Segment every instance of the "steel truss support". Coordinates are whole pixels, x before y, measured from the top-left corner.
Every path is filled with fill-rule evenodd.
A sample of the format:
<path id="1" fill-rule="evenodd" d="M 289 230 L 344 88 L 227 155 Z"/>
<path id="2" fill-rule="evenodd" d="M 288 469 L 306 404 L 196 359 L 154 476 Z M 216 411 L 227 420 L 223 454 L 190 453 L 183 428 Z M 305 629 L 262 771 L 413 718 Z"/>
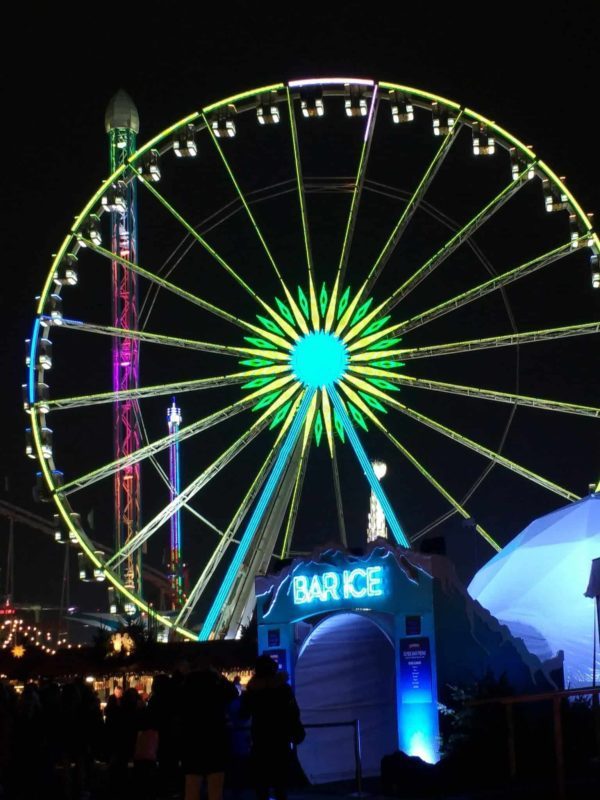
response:
<path id="1" fill-rule="evenodd" d="M 361 370 L 362 375 L 381 377 L 393 383 L 413 388 L 422 389 L 511 404 L 544 410 L 555 411 L 593 417 L 600 417 L 600 408 L 581 405 L 511 393 L 443 382 L 422 378 L 415 378 L 403 373 L 392 375 L 386 371 L 366 367 Z"/>
<path id="2" fill-rule="evenodd" d="M 132 166 L 131 168 L 136 174 L 139 180 L 159 202 L 184 228 L 223 269 L 267 312 L 280 327 L 287 327 L 287 322 L 258 295 L 251 287 L 211 245 L 197 231 L 161 194 L 153 185 L 144 179 L 139 170 Z M 295 302 L 283 284 L 286 292 L 286 296 L 298 323 L 303 318 Z M 299 316 L 296 317 L 296 311 Z"/>
<path id="3" fill-rule="evenodd" d="M 364 316 L 360 321 L 356 322 L 344 336 L 345 341 L 348 342 L 357 337 L 376 317 L 387 314 L 392 310 L 429 275 L 435 270 L 463 244 L 509 200 L 525 184 L 528 168 L 520 174 L 516 180 L 512 181 L 456 233 L 432 256 L 392 293 L 390 297 Z M 350 321 L 350 307 L 343 316 L 336 332 L 340 334 Z M 361 297 L 364 293 L 364 284 L 359 293 Z"/>
<path id="4" fill-rule="evenodd" d="M 373 351 L 353 355 L 353 362 L 367 362 L 383 358 L 394 357 L 400 357 L 405 360 L 413 360 L 421 358 L 465 353 L 485 349 L 490 349 L 582 335 L 600 333 L 600 322 L 593 322 L 576 325 L 489 337 L 480 339 L 468 340 L 443 344 L 393 350 Z"/>
<path id="5" fill-rule="evenodd" d="M 112 263 L 112 319 L 114 328 L 138 330 L 138 292 L 137 275 L 119 262 L 121 257 L 135 264 L 137 257 L 137 186 L 133 180 L 123 184 L 124 208 L 110 212 Z M 115 550 L 118 550 L 135 536 L 141 526 L 141 493 L 139 464 L 133 464 L 114 474 L 114 504 Z M 114 336 L 112 351 L 112 383 L 114 392 L 127 392 L 139 385 L 139 339 Z M 138 420 L 138 411 L 135 399 L 116 400 L 113 409 L 114 435 L 113 449 L 115 459 L 125 458 L 140 447 L 141 439 Z M 133 119 L 128 127 L 114 127 L 110 121 L 107 129 L 109 138 L 111 174 L 125 164 L 136 151 L 136 134 L 140 124 Z M 141 552 L 128 559 L 118 572 L 126 587 L 142 596 Z"/>
<path id="6" fill-rule="evenodd" d="M 405 207 L 394 228 L 371 269 L 364 286 L 363 295 L 368 295 L 394 251 L 431 184 L 456 138 L 462 125 L 461 121 L 462 109 L 458 115 L 454 125 L 448 130 L 433 158 Z"/>
<path id="7" fill-rule="evenodd" d="M 569 242 L 504 273 L 496 276 L 473 288 L 415 316 L 404 322 L 398 323 L 383 329 L 371 335 L 359 339 L 349 347 L 350 352 L 354 349 L 367 347 L 378 340 L 393 333 L 395 336 L 403 334 L 483 297 L 543 268 L 574 252 Z"/>
<path id="8" fill-rule="evenodd" d="M 280 448 L 271 472 L 264 487 L 224 578 L 204 622 L 199 635 L 200 640 L 206 640 L 213 635 L 221 609 L 229 596 L 247 552 L 254 539 L 255 535 L 292 452 L 302 428 L 314 395 L 315 389 L 306 389 L 302 400 L 295 414 L 283 443 Z"/>
<path id="9" fill-rule="evenodd" d="M 268 570 L 283 523 L 286 511 L 297 485 L 297 479 L 302 473 L 301 466 L 303 443 L 299 438 L 277 489 L 274 493 L 255 538 L 254 546 L 249 550 L 241 564 L 234 584 L 227 600 L 223 606 L 214 627 L 214 638 L 237 638 L 244 626 L 248 624 L 252 616 L 255 600 L 254 582 L 257 575 L 265 574 Z"/>
<path id="10" fill-rule="evenodd" d="M 572 501 L 580 499 L 579 496 L 490 449 L 448 427 L 443 425 L 397 401 L 388 395 L 355 376 L 348 375 L 348 381 L 360 389 L 367 390 L 380 397 L 390 406 L 411 418 L 457 442 L 490 460 L 498 463 L 552 492 Z M 353 399 L 364 410 L 365 404 L 356 393 L 351 390 Z"/>
<path id="11" fill-rule="evenodd" d="M 344 406 L 335 388 L 331 385 L 326 388 L 335 409 L 370 485 L 372 490 L 382 506 L 387 522 L 397 543 L 405 547 L 410 547 L 409 541 L 401 527 L 382 486 L 376 475 Z"/>
<path id="12" fill-rule="evenodd" d="M 237 414 L 251 407 L 256 400 L 250 397 L 246 397 L 241 401 L 218 411 L 189 425 L 179 429 L 176 433 L 170 434 L 146 445 L 131 453 L 64 484 L 58 492 L 62 495 L 66 495 L 87 486 L 154 455 L 170 447 L 172 443 L 176 441 L 180 442 L 232 417 Z"/>
<path id="13" fill-rule="evenodd" d="M 212 463 L 151 520 L 118 552 L 117 551 L 107 564 L 111 565 L 120 563 L 141 546 L 184 505 L 188 502 L 252 441 L 263 430 L 267 427 L 268 419 L 260 419 L 231 445 Z"/>

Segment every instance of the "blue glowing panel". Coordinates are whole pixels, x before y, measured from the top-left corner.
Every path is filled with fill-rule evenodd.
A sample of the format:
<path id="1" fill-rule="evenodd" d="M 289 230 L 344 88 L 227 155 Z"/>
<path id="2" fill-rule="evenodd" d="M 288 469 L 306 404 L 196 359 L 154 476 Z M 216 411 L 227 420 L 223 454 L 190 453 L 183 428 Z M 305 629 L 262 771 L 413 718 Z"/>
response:
<path id="1" fill-rule="evenodd" d="M 34 324 L 30 345 L 30 356 L 28 390 L 29 404 L 33 405 L 35 399 L 34 396 L 35 374 L 36 367 L 34 355 L 37 351 L 38 340 L 40 325 L 39 317 Z"/>
<path id="2" fill-rule="evenodd" d="M 412 637 L 400 639 L 400 685 L 402 696 L 402 704 L 427 703 L 432 703 L 432 674 L 430 645 L 428 637 Z"/>
<path id="3" fill-rule="evenodd" d="M 439 759 L 437 748 L 438 731 L 437 718 L 437 706 L 433 704 L 424 703 L 420 704 L 407 704 L 402 706 L 401 710 L 399 732 L 399 749 L 411 756 L 416 756 L 428 763 L 436 763 Z"/>
<path id="4" fill-rule="evenodd" d="M 600 494 L 596 493 L 535 520 L 478 571 L 468 588 L 470 595 L 509 628 L 513 636 L 522 638 L 530 652 L 543 659 L 555 656 L 560 649 L 564 651 L 565 686 L 574 687 L 592 685 L 595 605 L 593 600 L 584 596 L 590 575 L 592 559 L 600 555 Z M 596 669 L 600 671 L 600 659 L 597 655 Z"/>
<path id="5" fill-rule="evenodd" d="M 334 383 L 342 377 L 348 365 L 348 354 L 344 344 L 335 334 L 318 331 L 304 336 L 296 343 L 291 356 L 291 367 L 295 377 L 307 387 L 318 388 Z"/>

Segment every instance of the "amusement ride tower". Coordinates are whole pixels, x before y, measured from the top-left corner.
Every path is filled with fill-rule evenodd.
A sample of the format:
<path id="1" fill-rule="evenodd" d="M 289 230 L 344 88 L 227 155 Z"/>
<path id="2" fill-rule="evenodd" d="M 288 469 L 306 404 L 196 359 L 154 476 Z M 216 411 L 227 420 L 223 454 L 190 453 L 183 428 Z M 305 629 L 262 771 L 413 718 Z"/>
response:
<path id="1" fill-rule="evenodd" d="M 102 201 L 111 218 L 111 249 L 116 258 L 112 264 L 112 317 L 114 327 L 134 331 L 138 330 L 138 280 L 134 271 L 123 266 L 122 258 L 136 264 L 137 256 L 137 202 L 135 181 L 117 181 Z M 141 440 L 137 412 L 137 401 L 130 393 L 139 386 L 139 340 L 114 337 L 113 342 L 113 359 L 112 384 L 114 393 L 128 392 L 130 396 L 114 402 L 114 459 L 126 458 L 139 449 Z M 130 541 L 140 528 L 141 507 L 140 498 L 140 463 L 132 463 L 114 474 L 114 503 L 115 549 L 119 550 Z M 137 109 L 128 94 L 121 90 L 109 102 L 105 117 L 105 126 L 109 137 L 111 173 L 122 166 L 135 151 L 139 122 Z M 141 593 L 141 551 L 128 557 L 119 567 L 124 587 Z M 125 611 L 135 611 L 126 604 Z"/>
<path id="2" fill-rule="evenodd" d="M 178 610 L 184 602 L 182 561 L 181 554 L 181 530 L 180 509 L 170 517 L 170 549 L 169 572 L 170 594 L 170 606 L 172 610 Z M 174 397 L 172 403 L 167 411 L 168 433 L 173 436 L 169 449 L 169 471 L 170 501 L 173 502 L 180 492 L 179 449 L 179 442 L 177 436 L 182 420 L 181 410 L 176 405 Z"/>

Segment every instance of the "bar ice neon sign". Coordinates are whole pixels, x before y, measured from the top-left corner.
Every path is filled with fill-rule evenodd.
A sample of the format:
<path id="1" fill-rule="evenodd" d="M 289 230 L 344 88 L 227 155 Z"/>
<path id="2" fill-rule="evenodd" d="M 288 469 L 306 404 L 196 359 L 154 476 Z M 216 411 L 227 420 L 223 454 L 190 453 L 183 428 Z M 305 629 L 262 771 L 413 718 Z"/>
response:
<path id="1" fill-rule="evenodd" d="M 383 596 L 383 566 L 373 566 L 365 568 L 357 568 L 340 572 L 327 572 L 311 576 L 297 575 L 293 577 L 293 602 L 297 605 L 311 603 L 315 601 L 321 602 Z"/>

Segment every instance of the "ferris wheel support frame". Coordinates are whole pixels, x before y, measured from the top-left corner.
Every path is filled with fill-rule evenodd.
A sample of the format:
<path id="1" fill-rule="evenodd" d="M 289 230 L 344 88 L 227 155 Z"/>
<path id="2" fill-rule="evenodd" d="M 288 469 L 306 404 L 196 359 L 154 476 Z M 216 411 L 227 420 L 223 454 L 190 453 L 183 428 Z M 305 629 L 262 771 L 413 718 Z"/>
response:
<path id="1" fill-rule="evenodd" d="M 31 419 L 31 433 L 37 455 L 41 464 L 41 473 L 58 506 L 60 514 L 92 562 L 116 588 L 142 610 L 146 611 L 188 638 L 195 638 L 191 632 L 181 627 L 183 617 L 187 620 L 192 605 L 188 601 L 174 621 L 151 609 L 138 593 L 130 592 L 113 570 L 116 562 L 134 555 L 148 535 L 186 503 L 191 494 L 218 471 L 231 448 L 226 451 L 170 505 L 168 512 L 163 511 L 147 526 L 143 537 L 139 537 L 118 550 L 110 561 L 103 562 L 91 548 L 89 539 L 79 524 L 74 521 L 66 495 L 81 483 L 81 478 L 73 480 L 65 486 L 55 476 L 56 470 L 52 456 L 45 454 L 43 433 L 48 404 L 45 400 L 36 398 L 36 379 L 43 381 L 45 367 L 42 361 L 43 349 L 40 345 L 40 338 L 45 335 L 56 322 L 44 312 L 55 276 L 63 258 L 86 244 L 84 223 L 97 206 L 104 193 L 118 180 L 126 179 L 129 186 L 133 175 L 182 226 L 186 231 L 259 305 L 270 316 L 271 328 L 263 320 L 260 335 L 271 349 L 265 349 L 264 343 L 257 348 L 227 346 L 189 340 L 136 330 L 137 324 L 103 326 L 72 320 L 60 320 L 64 328 L 117 337 L 131 344 L 143 341 L 246 358 L 266 357 L 279 364 L 288 360 L 295 341 L 308 334 L 307 320 L 316 331 L 320 328 L 319 305 L 323 317 L 325 330 L 329 332 L 334 326 L 336 335 L 344 334 L 352 349 L 352 365 L 340 386 L 348 403 L 354 402 L 353 418 L 355 422 L 361 421 L 360 413 L 375 422 L 381 430 L 385 427 L 370 408 L 381 410 L 381 402 L 446 436 L 486 458 L 493 464 L 497 463 L 569 499 L 577 499 L 576 495 L 537 475 L 484 446 L 394 400 L 388 393 L 395 387 L 388 374 L 385 391 L 376 389 L 378 377 L 367 373 L 364 369 L 352 370 L 355 365 L 377 370 L 378 365 L 370 362 L 394 357 L 398 355 L 407 360 L 436 355 L 447 355 L 485 348 L 490 348 L 598 332 L 599 323 L 586 323 L 558 328 L 490 337 L 483 339 L 412 348 L 392 349 L 390 342 L 399 340 L 383 338 L 395 334 L 404 325 L 406 329 L 418 326 L 471 300 L 493 291 L 555 259 L 552 253 L 514 269 L 510 280 L 501 275 L 493 286 L 488 282 L 466 293 L 399 325 L 392 330 L 380 331 L 385 321 L 371 322 L 389 310 L 435 269 L 501 207 L 527 180 L 534 173 L 560 192 L 562 208 L 567 207 L 576 224 L 578 234 L 575 239 L 571 238 L 570 247 L 576 248 L 582 245 L 591 249 L 597 259 L 600 248 L 598 237 L 593 231 L 590 221 L 562 181 L 532 151 L 493 122 L 444 98 L 414 88 L 389 83 L 347 78 L 332 79 L 325 78 L 305 81 L 293 81 L 286 84 L 276 84 L 236 95 L 209 106 L 171 126 L 130 156 L 126 163 L 121 164 L 105 182 L 85 207 L 57 254 L 41 295 L 29 349 L 29 371 L 28 400 Z M 342 294 L 343 282 L 339 280 L 351 243 L 356 211 L 364 182 L 371 137 L 377 114 L 377 101 L 386 91 L 403 93 L 417 105 L 430 109 L 432 103 L 439 103 L 447 110 L 451 108 L 456 125 L 450 127 L 457 133 L 459 125 L 483 125 L 495 136 L 501 137 L 504 148 L 515 149 L 523 164 L 511 182 L 465 225 L 436 253 L 374 310 L 364 300 L 369 288 L 366 281 L 349 303 L 347 289 L 344 293 L 345 305 L 334 324 L 334 316 L 337 309 L 336 302 L 330 299 Z M 322 294 L 316 296 L 309 236 L 305 208 L 302 218 L 308 273 L 308 292 L 306 320 L 289 292 L 240 186 L 210 125 L 210 115 L 236 102 L 243 111 L 252 108 L 259 94 L 271 91 L 286 92 L 288 108 L 293 112 L 293 104 L 304 87 L 321 86 L 324 93 L 342 95 L 345 84 L 363 86 L 370 101 L 365 136 L 353 189 L 353 196 L 337 275 L 331 297 Z M 208 128 L 209 135 L 220 156 L 245 210 L 254 226 L 266 254 L 282 286 L 292 316 L 289 322 L 272 306 L 264 301 L 218 252 L 175 209 L 169 202 L 144 176 L 138 167 L 141 158 L 177 129 L 186 124 L 195 124 L 199 130 Z M 277 401 L 269 401 L 268 386 L 254 394 L 261 397 L 259 407 L 269 406 L 263 416 L 274 415 L 272 427 L 283 419 L 287 433 L 282 445 L 280 435 L 230 525 L 222 536 L 219 546 L 222 555 L 233 540 L 237 528 L 255 500 L 265 479 L 267 482 L 239 544 L 227 574 L 228 580 L 241 562 L 259 528 L 274 491 L 273 479 L 276 485 L 282 475 L 306 417 L 310 412 L 310 402 L 305 408 L 306 392 L 303 402 L 285 387 L 286 380 L 282 377 L 280 387 L 284 393 Z M 482 399 L 530 405 L 551 410 L 561 410 L 595 416 L 595 409 L 569 404 L 570 408 L 556 408 L 556 402 L 512 394 L 422 379 L 417 388 L 466 394 Z M 383 267 L 410 218 L 417 208 L 452 141 L 456 138 L 454 134 L 444 140 L 387 241 L 367 279 L 378 276 L 379 267 Z M 337 414 L 336 427 L 339 434 L 338 422 L 351 441 L 351 429 L 356 439 L 352 444 L 360 459 L 360 444 L 352 421 L 337 389 L 322 391 L 322 408 L 333 406 Z M 233 583 L 222 584 L 220 590 L 203 627 L 201 638 L 207 638 L 214 634 L 214 626 Z M 139 397 L 155 394 L 156 387 L 136 387 L 113 392 L 113 401 L 123 400 L 137 402 L 136 392 L 140 392 Z M 58 400 L 55 408 L 68 407 L 69 399 L 80 405 L 108 402 L 108 393 L 96 393 L 87 404 L 85 397 Z M 421 473 L 444 496 L 457 512 L 464 516 L 467 512 L 445 492 L 431 474 L 422 468 Z M 294 160 L 299 196 L 304 192 L 302 173 L 296 133 L 294 148 Z M 132 463 L 138 463 L 144 458 L 153 459 L 158 443 L 154 442 L 145 447 L 138 448 Z M 125 466 L 125 462 L 118 459 L 111 464 L 94 471 L 100 477 L 118 472 Z M 134 260 L 118 258 L 114 260 L 124 269 L 136 274 L 134 267 L 122 262 Z M 219 412 L 225 419 L 228 414 L 241 409 L 241 402 Z M 331 447 L 331 418 L 326 414 L 325 425 L 327 437 Z M 178 291 L 177 287 L 158 278 L 167 291 Z M 231 374 L 226 383 L 239 383 L 239 375 Z M 288 340 L 273 333 L 273 324 L 281 330 Z M 296 495 L 301 489 L 301 481 L 298 477 L 293 489 Z M 367 389 L 370 393 L 371 407 L 362 398 Z M 295 128 L 295 115 L 291 112 L 292 135 Z M 247 443 L 245 435 L 232 446 Z M 358 375 L 374 378 L 369 384 Z M 566 247 L 558 257 L 568 254 Z M 182 429 L 179 433 L 183 437 L 187 429 Z M 268 367 L 265 374 L 273 371 L 273 367 Z M 161 446 L 170 446 L 162 439 Z M 379 344 L 380 350 L 371 349 Z M 214 573 L 215 561 L 210 568 Z M 412 465 L 419 466 L 415 458 Z M 356 352 L 362 347 L 366 352 Z M 407 451 L 403 454 L 411 460 Z M 191 296 L 186 300 L 194 302 Z M 275 380 L 270 373 L 269 380 Z M 255 431 L 257 423 L 250 430 Z"/>

